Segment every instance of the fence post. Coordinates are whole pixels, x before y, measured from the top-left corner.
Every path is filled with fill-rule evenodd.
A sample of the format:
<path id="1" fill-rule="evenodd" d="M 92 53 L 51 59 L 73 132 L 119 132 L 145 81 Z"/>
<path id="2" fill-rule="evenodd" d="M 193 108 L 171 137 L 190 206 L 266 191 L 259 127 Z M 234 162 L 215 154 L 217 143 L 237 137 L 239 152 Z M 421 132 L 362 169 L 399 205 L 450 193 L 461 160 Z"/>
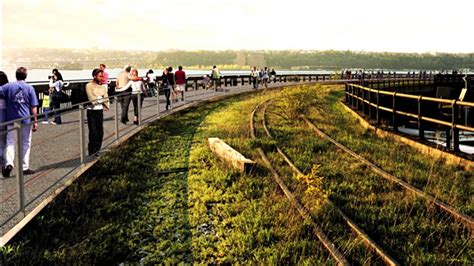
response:
<path id="1" fill-rule="evenodd" d="M 345 85 L 345 94 L 346 104 L 349 104 L 349 88 L 347 82 Z"/>
<path id="2" fill-rule="evenodd" d="M 422 119 L 422 103 L 421 105 L 422 100 L 422 96 L 419 96 L 418 99 L 418 120 L 419 134 L 419 138 L 420 140 L 424 140 L 424 127 Z"/>
<path id="3" fill-rule="evenodd" d="M 453 100 L 452 105 L 452 135 L 453 151 L 459 151 L 459 129 L 456 128 L 456 122 L 458 115 L 458 109 L 456 104 L 457 100 Z"/>
<path id="4" fill-rule="evenodd" d="M 114 100 L 115 110 L 115 122 L 114 120 L 115 126 L 115 141 L 118 141 L 119 139 L 119 120 L 118 115 L 119 117 L 118 108 L 118 100 L 119 102 L 118 96 L 115 96 L 115 102 Z"/>
<path id="5" fill-rule="evenodd" d="M 368 102 L 369 100 L 368 108 L 368 112 L 369 122 L 372 117 L 372 110 L 371 106 L 372 108 L 371 103 L 372 103 L 371 98 L 371 92 L 372 91 L 368 90 Z"/>
<path id="6" fill-rule="evenodd" d="M 141 97 L 141 92 L 138 92 L 137 97 L 138 114 L 136 115 L 138 115 L 137 120 L 138 126 L 142 125 L 141 124 L 141 99 L 142 95 Z"/>
<path id="7" fill-rule="evenodd" d="M 157 117 L 159 117 L 160 113 L 160 109 L 159 105 L 160 101 L 159 97 L 161 96 L 159 94 L 160 90 L 158 86 L 157 88 Z M 195 82 L 197 82 L 196 80 Z"/>
<path id="8" fill-rule="evenodd" d="M 361 90 L 361 96 L 360 94 L 362 108 L 362 112 L 365 113 L 365 102 L 366 90 Z"/>
<path id="9" fill-rule="evenodd" d="M 80 159 L 81 163 L 84 163 L 85 161 L 86 156 L 85 153 L 85 122 L 84 109 L 84 105 L 80 104 L 82 105 L 79 105 L 79 122 L 80 128 L 79 126 L 80 148 Z"/>
<path id="10" fill-rule="evenodd" d="M 362 105 L 364 104 L 363 100 L 360 100 L 361 96 L 361 93 L 364 91 L 360 89 L 361 88 L 356 86 L 358 85 L 354 85 L 355 104 L 356 109 L 358 110 L 360 109 L 360 105 Z"/>
<path id="11" fill-rule="evenodd" d="M 379 96 L 380 98 L 379 91 L 380 90 L 377 90 L 376 95 L 376 106 L 377 104 L 376 111 L 376 123 L 379 124 L 380 122 L 379 109 L 379 104 L 380 106 L 379 102 L 380 102 Z"/>
<path id="12" fill-rule="evenodd" d="M 23 165 L 23 161 L 20 159 L 23 158 L 22 151 L 22 122 L 17 120 L 14 124 L 14 129 L 16 136 L 15 155 L 14 162 L 15 166 L 15 170 L 17 178 L 17 188 L 19 200 L 18 205 L 20 211 L 22 212 L 23 216 L 25 216 L 25 201 L 24 186 Z"/>
<path id="13" fill-rule="evenodd" d="M 392 111 L 392 121 L 393 129 L 396 133 L 397 131 L 397 129 L 398 125 L 397 127 L 396 110 L 396 92 L 393 93 Z"/>

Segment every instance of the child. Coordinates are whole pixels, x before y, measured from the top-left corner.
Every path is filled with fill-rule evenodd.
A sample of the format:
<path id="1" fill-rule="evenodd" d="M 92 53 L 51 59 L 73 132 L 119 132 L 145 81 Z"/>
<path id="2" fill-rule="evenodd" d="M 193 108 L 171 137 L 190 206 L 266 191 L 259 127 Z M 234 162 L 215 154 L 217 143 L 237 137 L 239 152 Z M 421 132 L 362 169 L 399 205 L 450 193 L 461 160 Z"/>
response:
<path id="1" fill-rule="evenodd" d="M 204 75 L 203 78 L 203 85 L 206 90 L 206 91 L 210 88 L 211 84 L 211 80 L 208 75 Z"/>
<path id="2" fill-rule="evenodd" d="M 50 90 L 45 90 L 43 93 L 42 110 L 43 115 L 44 113 L 44 121 L 40 122 L 43 124 L 48 124 L 48 113 L 51 109 L 50 104 L 51 106 L 50 97 Z"/>

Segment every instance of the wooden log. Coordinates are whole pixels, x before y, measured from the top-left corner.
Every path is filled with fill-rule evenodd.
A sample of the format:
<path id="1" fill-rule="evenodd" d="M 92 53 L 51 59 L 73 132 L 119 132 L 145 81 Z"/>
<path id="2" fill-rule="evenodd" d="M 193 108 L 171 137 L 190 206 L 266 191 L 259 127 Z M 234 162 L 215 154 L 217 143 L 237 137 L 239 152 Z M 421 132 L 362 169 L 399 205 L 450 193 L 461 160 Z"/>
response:
<path id="1" fill-rule="evenodd" d="M 209 146 L 210 148 L 218 157 L 227 162 L 232 166 L 237 169 L 241 172 L 248 172 L 255 166 L 255 162 L 251 160 L 246 158 L 241 154 L 223 141 L 218 138 L 208 138 Z"/>

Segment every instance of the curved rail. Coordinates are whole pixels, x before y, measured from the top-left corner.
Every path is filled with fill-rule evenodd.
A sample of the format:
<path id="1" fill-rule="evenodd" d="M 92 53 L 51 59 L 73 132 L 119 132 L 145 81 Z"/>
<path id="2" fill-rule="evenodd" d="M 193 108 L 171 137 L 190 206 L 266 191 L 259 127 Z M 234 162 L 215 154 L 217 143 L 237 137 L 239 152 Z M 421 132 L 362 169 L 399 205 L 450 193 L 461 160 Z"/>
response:
<path id="1" fill-rule="evenodd" d="M 323 132 L 319 129 L 310 121 L 303 115 L 301 117 L 316 134 L 332 143 L 340 149 L 362 162 L 370 168 L 376 173 L 388 180 L 399 185 L 405 189 L 412 192 L 438 207 L 450 215 L 455 219 L 459 221 L 465 225 L 470 231 L 472 236 L 474 233 L 474 222 L 473 218 L 462 213 L 461 213 L 451 206 L 445 203 L 426 193 L 408 183 L 385 171 L 371 162 L 364 158 L 330 137 Z"/>
<path id="2" fill-rule="evenodd" d="M 355 234 L 362 239 L 369 249 L 374 250 L 381 259 L 388 265 L 399 265 L 399 263 L 394 259 L 381 247 L 366 233 L 351 219 L 338 207 L 330 200 L 326 198 L 324 202 L 331 206 L 343 219 Z M 304 175 L 302 172 L 288 157 L 277 145 L 275 145 L 278 153 L 280 154 L 285 161 L 293 170 L 296 174 L 300 175 Z M 265 115 L 268 105 L 266 105 L 263 110 L 263 117 L 262 121 L 263 127 L 265 132 L 268 137 L 273 138 L 267 126 Z"/>
<path id="3" fill-rule="evenodd" d="M 298 201 L 290 191 L 286 185 L 280 177 L 277 171 L 273 167 L 267 157 L 262 148 L 258 148 L 259 154 L 261 155 L 262 159 L 272 174 L 275 180 L 291 203 L 295 206 L 300 214 L 305 220 L 310 222 L 313 226 L 313 231 L 314 233 L 331 255 L 335 259 L 339 265 L 349 265 L 349 263 L 344 256 L 339 252 L 335 246 L 327 237 L 318 225 L 312 220 L 308 211 Z M 252 112 L 250 118 L 250 134 L 252 139 L 256 139 L 254 121 L 255 114 L 258 109 L 262 103 L 259 103 Z"/>

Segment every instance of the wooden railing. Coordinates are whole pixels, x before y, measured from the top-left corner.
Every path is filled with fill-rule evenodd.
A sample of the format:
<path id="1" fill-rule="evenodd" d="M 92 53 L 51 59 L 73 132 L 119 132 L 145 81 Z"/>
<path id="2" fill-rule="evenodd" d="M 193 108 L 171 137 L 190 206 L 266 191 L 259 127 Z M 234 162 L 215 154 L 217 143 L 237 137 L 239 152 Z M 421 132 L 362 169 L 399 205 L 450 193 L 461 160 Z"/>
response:
<path id="1" fill-rule="evenodd" d="M 374 119 L 377 124 L 381 123 L 382 112 L 387 116 L 392 117 L 389 121 L 390 126 L 396 131 L 400 123 L 400 118 L 403 117 L 417 121 L 418 135 L 420 139 L 424 139 L 424 132 L 429 124 L 442 127 L 446 133 L 446 146 L 454 151 L 459 151 L 459 131 L 461 130 L 474 132 L 474 127 L 468 124 L 466 118 L 463 126 L 462 112 L 460 110 L 474 107 L 474 102 L 465 102 L 454 99 L 444 99 L 418 95 L 414 95 L 378 89 L 370 88 L 355 84 L 346 84 L 345 91 L 345 100 L 347 104 L 367 115 L 369 119 Z M 441 109 L 448 109 L 449 112 L 441 114 Z M 428 112 L 428 110 L 436 110 L 439 112 Z"/>

